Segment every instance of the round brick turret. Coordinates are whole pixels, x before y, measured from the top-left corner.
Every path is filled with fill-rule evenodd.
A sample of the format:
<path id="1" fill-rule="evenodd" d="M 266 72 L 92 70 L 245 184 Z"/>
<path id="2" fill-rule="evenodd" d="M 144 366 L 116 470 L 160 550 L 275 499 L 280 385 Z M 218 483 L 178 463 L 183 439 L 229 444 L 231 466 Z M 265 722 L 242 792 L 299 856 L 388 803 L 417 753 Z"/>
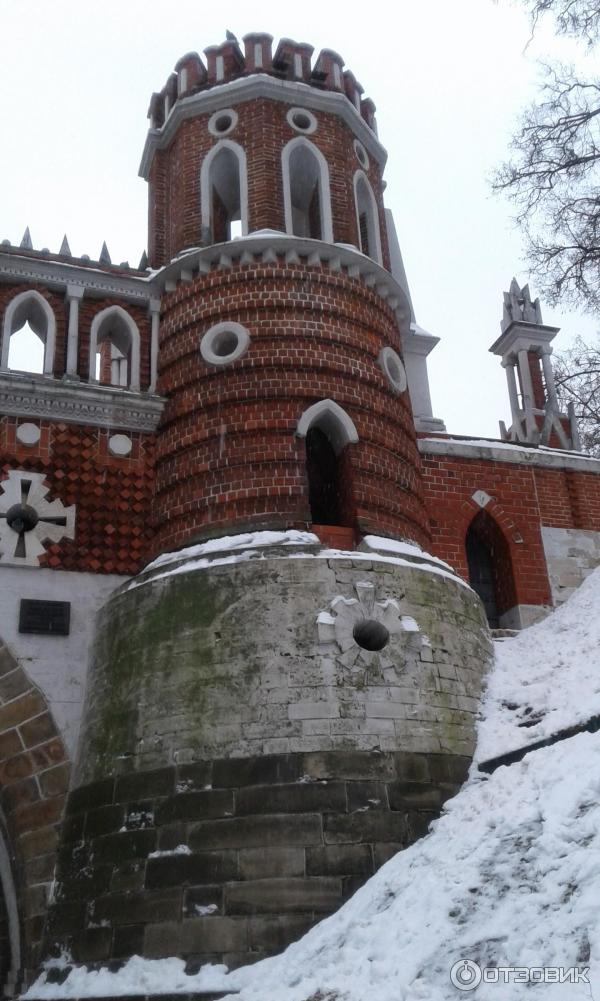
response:
<path id="1" fill-rule="evenodd" d="M 409 333 L 410 310 L 406 295 L 390 274 L 381 178 L 386 157 L 374 131 L 374 121 L 352 74 L 342 72 L 343 60 L 332 50 L 323 50 L 311 67 L 312 47 L 283 39 L 272 56 L 270 35 L 247 35 L 244 56 L 234 40 L 206 50 L 207 66 L 193 53 L 183 57 L 150 113 L 152 122 L 141 168 L 149 182 L 150 255 L 163 283 L 158 391 L 168 399 L 156 450 L 155 552 L 176 548 L 190 541 L 249 528 L 302 529 L 319 524 L 344 529 L 347 545 L 368 532 L 427 543 L 430 533 L 423 502 L 414 424 L 401 356 L 401 333 Z M 214 337 L 245 340 L 238 351 L 220 345 L 218 357 L 200 348 Z M 320 448 L 335 452 L 311 470 L 315 434 L 326 437 Z M 304 413 L 324 402 L 313 423 L 300 430 Z M 323 488 L 336 496 L 328 507 L 314 501 Z M 333 462 L 329 487 L 314 483 Z"/>

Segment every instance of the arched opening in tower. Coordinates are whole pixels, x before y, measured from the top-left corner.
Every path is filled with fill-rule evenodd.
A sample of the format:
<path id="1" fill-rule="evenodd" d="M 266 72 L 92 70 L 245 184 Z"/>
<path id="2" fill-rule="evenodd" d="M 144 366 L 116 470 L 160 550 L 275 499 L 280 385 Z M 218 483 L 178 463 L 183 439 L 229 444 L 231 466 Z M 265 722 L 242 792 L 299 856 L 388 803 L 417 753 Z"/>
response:
<path id="1" fill-rule="evenodd" d="M 322 239 L 321 198 L 321 176 L 318 160 L 307 146 L 298 146 L 292 151 L 289 162 L 289 174 L 293 232 L 296 236 Z"/>
<path id="2" fill-rule="evenodd" d="M 327 432 L 327 428 L 317 425 L 310 428 L 306 436 L 306 464 L 311 521 L 313 525 L 344 527 L 352 531 L 355 522 L 352 486 L 352 471 L 348 447 L 338 449 Z"/>
<path id="3" fill-rule="evenodd" d="M 465 545 L 470 584 L 479 596 L 483 604 L 490 628 L 499 628 L 502 623 L 502 615 L 517 604 L 516 592 L 511 558 L 508 543 L 496 522 L 486 511 L 482 510 L 473 519 L 466 534 Z"/>
<path id="4" fill-rule="evenodd" d="M 215 243 L 225 242 L 237 235 L 241 235 L 241 214 L 240 171 L 238 158 L 232 150 L 226 147 L 217 154 L 211 165 L 210 180 L 211 225 L 211 240 Z"/>

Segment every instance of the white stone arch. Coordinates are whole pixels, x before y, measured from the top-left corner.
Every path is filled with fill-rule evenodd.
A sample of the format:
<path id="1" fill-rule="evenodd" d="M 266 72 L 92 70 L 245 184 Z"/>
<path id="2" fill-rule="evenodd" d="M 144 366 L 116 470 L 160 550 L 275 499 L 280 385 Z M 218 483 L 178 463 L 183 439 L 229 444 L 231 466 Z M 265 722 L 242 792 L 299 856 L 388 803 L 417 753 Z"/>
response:
<path id="1" fill-rule="evenodd" d="M 327 435 L 337 456 L 349 444 L 359 442 L 359 437 L 355 424 L 345 410 L 331 399 L 324 399 L 310 406 L 300 417 L 297 426 L 296 433 L 298 437 L 305 438 L 312 427 L 318 427 Z"/>
<path id="2" fill-rule="evenodd" d="M 90 383 L 98 382 L 95 369 L 98 344 L 108 338 L 118 349 L 124 355 L 128 355 L 129 361 L 129 369 L 127 375 L 127 388 L 133 391 L 140 391 L 140 336 L 138 328 L 134 320 L 121 306 L 113 305 L 102 310 L 93 317 L 90 332 L 89 355 L 89 369 L 88 378 Z"/>
<path id="3" fill-rule="evenodd" d="M 372 187 L 364 171 L 356 170 L 353 181 L 356 217 L 357 231 L 360 251 L 368 256 L 382 264 L 382 254 L 378 207 Z M 365 216 L 368 247 L 363 246 L 361 216 Z"/>
<path id="4" fill-rule="evenodd" d="M 239 200 L 239 212 L 243 237 L 248 234 L 248 195 L 247 160 L 245 151 L 240 145 L 229 139 L 221 139 L 212 148 L 203 160 L 200 177 L 201 216 L 203 238 L 213 243 L 212 208 L 211 186 L 215 183 L 213 176 L 213 166 L 218 158 L 227 155 L 226 151 L 233 155 L 237 162 L 237 193 L 234 189 L 235 179 L 230 176 L 223 176 L 220 188 L 217 184 L 217 191 L 224 201 L 229 200 L 237 211 L 237 200 Z"/>
<path id="5" fill-rule="evenodd" d="M 54 313 L 48 301 L 38 292 L 34 290 L 26 290 L 13 298 L 6 307 L 2 332 L 2 346 L 0 364 L 0 369 L 8 370 L 8 364 L 11 335 L 28 322 L 31 328 L 40 338 L 44 343 L 44 352 L 43 375 L 53 375 L 56 335 L 56 321 Z"/>
<path id="6" fill-rule="evenodd" d="M 310 169 L 305 169 L 312 163 L 315 169 L 314 174 L 318 184 L 321 233 L 320 239 L 333 244 L 333 231 L 328 163 L 319 148 L 304 136 L 298 136 L 288 142 L 282 151 L 282 167 L 285 222 L 286 232 L 291 235 L 310 236 L 310 232 L 297 232 L 298 227 L 295 223 L 295 215 L 297 223 L 298 215 L 295 209 L 296 200 L 302 201 L 309 194 L 308 190 L 297 191 L 295 200 L 291 166 L 292 157 L 301 153 L 306 164 L 300 174 L 307 183 L 312 179 Z"/>

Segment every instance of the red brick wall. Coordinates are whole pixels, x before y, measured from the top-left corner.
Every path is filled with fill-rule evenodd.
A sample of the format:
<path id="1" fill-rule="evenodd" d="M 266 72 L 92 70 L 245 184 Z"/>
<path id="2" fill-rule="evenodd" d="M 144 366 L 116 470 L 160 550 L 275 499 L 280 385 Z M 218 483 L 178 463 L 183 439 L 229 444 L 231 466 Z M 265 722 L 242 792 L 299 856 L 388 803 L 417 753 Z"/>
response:
<path id="1" fill-rule="evenodd" d="M 470 523 L 481 509 L 472 499 L 473 492 L 483 490 L 493 498 L 484 510 L 495 519 L 506 540 L 512 564 L 517 604 L 551 604 L 550 591 L 541 534 L 541 526 L 572 528 L 600 531 L 600 479 L 597 475 L 545 467 L 536 467 L 478 459 L 433 455 L 422 455 L 422 468 L 426 504 L 430 515 L 433 552 L 448 562 L 464 577 L 468 577 L 465 549 L 465 536 Z"/>
<path id="2" fill-rule="evenodd" d="M 2 417 L 0 421 L 0 485 L 10 469 L 23 469 L 44 473 L 49 490 L 48 500 L 60 499 L 65 506 L 76 504 L 75 539 L 46 545 L 46 554 L 40 558 L 40 565 L 57 569 L 133 574 L 143 565 L 150 541 L 149 517 L 153 474 L 152 463 L 153 437 L 128 432 L 134 444 L 131 455 L 125 458 L 110 456 L 108 449 L 109 430 L 57 422 L 35 421 L 41 428 L 41 440 L 34 446 L 21 446 L 16 439 L 17 417 Z"/>
<path id="3" fill-rule="evenodd" d="M 220 140 L 208 132 L 209 112 L 182 123 L 169 150 L 156 152 L 149 177 L 149 259 L 154 268 L 165 264 L 184 248 L 200 245 L 201 239 L 200 173 L 203 159 Z M 246 151 L 248 178 L 248 212 L 250 232 L 264 228 L 285 231 L 281 152 L 285 145 L 300 134 L 285 120 L 289 104 L 262 99 L 235 105 L 239 118 L 236 128 L 225 137 L 239 145 Z M 354 134 L 338 116 L 320 111 L 315 113 L 318 123 L 317 130 L 306 137 L 323 152 L 329 168 L 334 241 L 359 245 L 354 201 L 353 176 L 361 168 L 353 147 Z M 383 209 L 381 170 L 371 156 L 367 173 L 379 207 L 379 218 L 384 265 L 390 267 Z"/>
<path id="4" fill-rule="evenodd" d="M 330 398 L 344 408 L 356 425 L 360 442 L 347 446 L 357 530 L 428 541 L 427 519 L 421 496 L 419 461 L 408 394 L 395 395 L 375 360 L 384 344 L 400 349 L 396 320 L 382 300 L 358 281 L 319 267 L 286 266 L 238 265 L 182 284 L 165 298 L 161 332 L 159 391 L 169 397 L 157 443 L 156 550 L 173 548 L 196 536 L 241 530 L 241 526 L 306 527 L 310 522 L 304 441 L 294 435 L 301 413 L 318 400 Z M 228 319 L 244 324 L 252 337 L 247 354 L 238 361 L 224 367 L 207 366 L 199 353 L 200 338 L 212 325 Z"/>

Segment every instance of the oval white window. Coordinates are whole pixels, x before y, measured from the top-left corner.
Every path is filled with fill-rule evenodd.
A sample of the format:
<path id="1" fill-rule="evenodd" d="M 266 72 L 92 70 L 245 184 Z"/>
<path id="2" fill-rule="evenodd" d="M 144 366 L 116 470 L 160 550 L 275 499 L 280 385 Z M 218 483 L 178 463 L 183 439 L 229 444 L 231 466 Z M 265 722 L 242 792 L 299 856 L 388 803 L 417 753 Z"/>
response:
<path id="1" fill-rule="evenodd" d="M 249 347 L 250 337 L 245 327 L 238 323 L 227 321 L 216 325 L 211 328 L 203 335 L 200 345 L 200 350 L 203 360 L 211 365 L 224 365 L 229 364 L 243 356 Z"/>
<path id="2" fill-rule="evenodd" d="M 361 165 L 367 171 L 369 167 L 369 158 L 365 148 L 361 142 L 357 139 L 355 139 L 353 144 L 356 157 Z"/>
<path id="3" fill-rule="evenodd" d="M 301 108 L 291 108 L 287 113 L 286 118 L 291 127 L 297 131 L 305 134 L 309 134 L 315 132 L 317 128 L 317 119 L 312 113 L 305 109 Z"/>
<path id="4" fill-rule="evenodd" d="M 208 129 L 211 134 L 216 137 L 221 137 L 231 133 L 236 126 L 238 121 L 238 113 L 232 109 L 225 109 L 216 112 L 211 116 L 208 122 Z"/>
<path id="5" fill-rule="evenodd" d="M 390 384 L 394 391 L 398 393 L 404 392 L 407 387 L 407 379 L 404 365 L 399 355 L 390 347 L 384 347 L 381 351 L 378 358 L 378 362 L 382 370 L 387 377 Z"/>

